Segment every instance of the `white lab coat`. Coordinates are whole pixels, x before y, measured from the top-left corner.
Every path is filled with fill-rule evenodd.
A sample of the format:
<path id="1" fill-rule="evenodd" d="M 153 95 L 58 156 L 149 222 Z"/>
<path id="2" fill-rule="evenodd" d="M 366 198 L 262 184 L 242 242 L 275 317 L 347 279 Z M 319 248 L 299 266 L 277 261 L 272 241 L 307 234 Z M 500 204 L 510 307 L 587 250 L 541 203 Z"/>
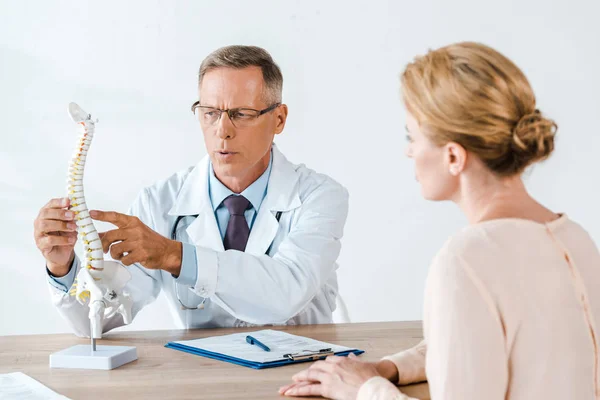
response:
<path id="1" fill-rule="evenodd" d="M 154 301 L 162 289 L 167 297 L 172 315 L 181 328 L 201 328 L 280 324 L 310 324 L 331 322 L 338 292 L 336 271 L 341 239 L 348 211 L 348 191 L 332 179 L 300 165 L 291 164 L 274 144 L 272 169 L 267 194 L 254 221 L 245 252 L 230 250 L 225 252 L 208 193 L 209 158 L 206 157 L 195 166 L 180 172 L 143 190 L 128 211 L 155 231 L 169 238 L 177 215 L 199 215 L 182 219 L 177 230 L 177 240 L 193 244 L 196 248 L 197 282 L 192 288 L 178 284 L 179 295 L 185 306 L 194 307 L 206 298 L 204 310 L 182 310 L 175 294 L 175 279 L 167 271 L 147 269 L 137 263 L 129 267 L 133 277 L 126 287 L 133 300 L 132 312 L 134 317 L 145 306 Z M 88 307 L 77 303 L 74 297 L 50 285 L 53 303 L 79 336 L 89 336 Z M 122 317 L 118 314 L 104 323 L 104 331 L 123 325 Z M 276 218 L 276 212 L 281 212 L 279 223 Z M 78 257 L 74 265 L 80 269 Z"/>

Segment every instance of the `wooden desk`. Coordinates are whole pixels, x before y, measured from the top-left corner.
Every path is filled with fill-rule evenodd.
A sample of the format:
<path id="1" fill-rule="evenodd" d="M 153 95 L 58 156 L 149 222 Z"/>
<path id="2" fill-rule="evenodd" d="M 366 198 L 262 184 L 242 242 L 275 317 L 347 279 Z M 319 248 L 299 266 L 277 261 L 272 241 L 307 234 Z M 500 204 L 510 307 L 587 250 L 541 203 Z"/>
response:
<path id="1" fill-rule="evenodd" d="M 307 363 L 264 370 L 256 370 L 189 354 L 163 347 L 169 341 L 191 339 L 239 332 L 239 329 L 146 331 L 136 332 L 113 332 L 107 334 L 98 344 L 127 345 L 137 347 L 139 360 L 111 371 L 56 369 L 49 369 L 49 354 L 77 344 L 86 344 L 90 341 L 70 334 L 13 336 L 0 337 L 0 373 L 23 372 L 60 394 L 73 399 L 146 399 L 152 398 L 203 399 L 281 399 L 277 392 L 279 387 L 290 382 L 291 375 L 311 365 Z M 380 323 L 340 324 L 285 327 L 274 328 L 319 340 L 362 349 L 366 351 L 362 358 L 369 361 L 375 361 L 386 355 L 411 347 L 422 339 L 421 322 L 385 322 Z M 429 399 L 427 384 L 419 384 L 401 388 L 404 392 L 418 398 Z"/>

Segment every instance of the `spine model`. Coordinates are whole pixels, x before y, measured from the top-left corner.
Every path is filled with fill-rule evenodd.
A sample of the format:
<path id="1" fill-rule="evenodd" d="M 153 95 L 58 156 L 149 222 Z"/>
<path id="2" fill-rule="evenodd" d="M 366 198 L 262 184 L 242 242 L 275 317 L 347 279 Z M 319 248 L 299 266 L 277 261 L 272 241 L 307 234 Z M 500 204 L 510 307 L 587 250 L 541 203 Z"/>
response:
<path id="1" fill-rule="evenodd" d="M 77 106 L 71 103 L 69 110 L 71 114 L 77 115 L 80 136 L 72 159 L 69 166 L 68 175 L 68 179 L 67 194 L 70 200 L 70 210 L 74 211 L 79 237 L 83 244 L 85 259 L 85 266 L 89 271 L 94 280 L 101 281 L 103 268 L 104 255 L 100 238 L 89 213 L 86 203 L 84 194 L 83 181 L 86 158 L 94 135 L 95 126 L 95 122 L 91 119 L 91 115 L 87 115 Z M 82 295 L 86 296 L 89 294 L 85 293 Z"/>
<path id="2" fill-rule="evenodd" d="M 90 330 L 90 337 L 94 339 L 102 337 L 103 319 L 112 317 L 118 312 L 123 318 L 124 324 L 129 324 L 131 320 L 131 307 L 132 301 L 127 293 L 123 290 L 126 284 L 131 278 L 129 271 L 120 263 L 110 260 L 105 260 L 101 241 L 88 210 L 84 193 L 83 177 L 87 155 L 95 132 L 95 124 L 90 115 L 83 110 L 76 103 L 70 103 L 68 109 L 71 119 L 78 124 L 80 134 L 73 157 L 69 165 L 67 187 L 67 194 L 70 201 L 70 210 L 74 211 L 79 239 L 83 243 L 84 254 L 81 260 L 81 267 L 77 275 L 75 283 L 70 291 L 70 295 L 75 296 L 78 302 L 89 306 Z"/>

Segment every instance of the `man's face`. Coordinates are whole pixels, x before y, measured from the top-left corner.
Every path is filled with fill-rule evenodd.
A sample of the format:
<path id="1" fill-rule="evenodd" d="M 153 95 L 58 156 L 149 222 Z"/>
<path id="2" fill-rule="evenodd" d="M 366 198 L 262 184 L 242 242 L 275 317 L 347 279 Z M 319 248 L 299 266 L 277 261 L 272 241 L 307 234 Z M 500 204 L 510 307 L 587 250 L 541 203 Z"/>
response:
<path id="1" fill-rule="evenodd" d="M 210 107 L 221 109 L 246 108 L 246 109 L 263 110 L 271 106 L 265 101 L 266 93 L 261 69 L 257 67 L 249 67 L 244 69 L 220 68 L 211 70 L 204 75 L 199 91 L 200 107 L 195 112 L 200 122 L 204 136 L 206 148 L 212 162 L 217 177 L 240 179 L 253 174 L 258 170 L 263 171 L 269 160 L 269 152 L 275 135 L 281 133 L 284 127 L 287 115 L 287 106 L 281 105 L 271 111 L 254 118 L 243 117 L 232 121 L 227 113 L 223 113 L 218 120 L 211 122 L 211 110 L 201 107 Z"/>

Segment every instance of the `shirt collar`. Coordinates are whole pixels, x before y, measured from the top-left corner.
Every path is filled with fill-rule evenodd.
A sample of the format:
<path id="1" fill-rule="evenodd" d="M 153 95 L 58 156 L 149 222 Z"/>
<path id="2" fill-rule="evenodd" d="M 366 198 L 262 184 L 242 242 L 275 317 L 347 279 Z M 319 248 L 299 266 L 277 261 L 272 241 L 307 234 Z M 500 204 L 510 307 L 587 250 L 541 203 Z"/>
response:
<path id="1" fill-rule="evenodd" d="M 273 157 L 272 150 L 268 167 L 262 175 L 240 194 L 249 200 L 257 213 L 266 194 L 270 175 L 272 167 Z M 233 192 L 217 179 L 214 173 L 213 167 L 211 162 L 209 170 L 209 195 L 212 205 L 213 211 L 216 211 L 221 205 L 224 199 L 234 194 Z"/>

